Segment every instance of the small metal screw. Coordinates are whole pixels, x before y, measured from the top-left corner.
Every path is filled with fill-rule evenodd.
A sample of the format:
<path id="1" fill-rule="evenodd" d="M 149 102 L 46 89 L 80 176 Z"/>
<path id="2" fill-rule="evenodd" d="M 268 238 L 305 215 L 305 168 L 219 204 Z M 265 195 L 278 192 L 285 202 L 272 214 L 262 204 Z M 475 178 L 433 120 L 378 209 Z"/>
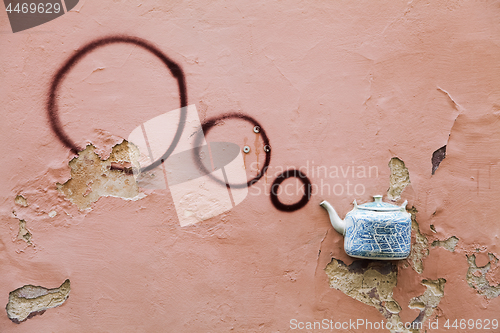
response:
<path id="1" fill-rule="evenodd" d="M 244 146 L 243 151 L 245 153 L 249 153 L 250 151 L 250 147 L 248 146 Z"/>
<path id="2" fill-rule="evenodd" d="M 269 145 L 265 145 L 264 148 L 263 148 L 266 153 L 270 152 L 271 148 Z"/>
<path id="3" fill-rule="evenodd" d="M 254 133 L 260 133 L 260 127 L 259 126 L 255 126 L 253 129 Z"/>

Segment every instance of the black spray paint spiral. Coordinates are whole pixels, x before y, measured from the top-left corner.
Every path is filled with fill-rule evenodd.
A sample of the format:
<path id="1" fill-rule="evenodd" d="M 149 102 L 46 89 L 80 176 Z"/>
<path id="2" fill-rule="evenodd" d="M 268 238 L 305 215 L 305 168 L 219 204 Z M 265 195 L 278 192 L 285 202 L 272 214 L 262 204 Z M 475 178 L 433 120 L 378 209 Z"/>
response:
<path id="1" fill-rule="evenodd" d="M 57 100 L 57 94 L 60 85 L 68 73 L 84 56 L 97 49 L 107 45 L 121 43 L 132 44 L 140 47 L 150 52 L 162 61 L 176 79 L 178 83 L 181 114 L 176 133 L 172 142 L 164 154 L 157 160 L 148 166 L 141 168 L 141 173 L 155 168 L 164 162 L 172 153 L 179 141 L 184 128 L 186 119 L 187 95 L 185 77 L 183 72 L 180 66 L 169 58 L 155 46 L 149 42 L 136 37 L 126 36 L 110 36 L 95 40 L 85 45 L 74 53 L 63 65 L 54 76 L 50 88 L 47 105 L 47 112 L 51 128 L 62 143 L 76 154 L 81 149 L 74 143 L 63 129 L 58 113 Z"/>

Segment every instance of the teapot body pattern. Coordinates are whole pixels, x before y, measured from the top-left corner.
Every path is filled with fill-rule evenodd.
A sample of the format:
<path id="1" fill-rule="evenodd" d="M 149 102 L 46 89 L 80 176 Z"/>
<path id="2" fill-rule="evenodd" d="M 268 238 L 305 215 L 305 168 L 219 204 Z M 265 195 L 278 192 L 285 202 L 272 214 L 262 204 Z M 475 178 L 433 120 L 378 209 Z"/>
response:
<path id="1" fill-rule="evenodd" d="M 407 258 L 410 252 L 411 244 L 411 215 L 405 209 L 407 201 L 401 206 L 397 206 L 387 203 L 382 202 L 382 196 L 374 196 L 375 201 L 358 206 L 354 200 L 354 209 L 347 214 L 344 220 L 341 220 L 331 205 L 324 200 L 320 205 L 328 211 L 332 225 L 338 232 L 344 235 L 344 248 L 346 253 L 350 256 L 358 258 L 385 260 L 395 260 Z"/>

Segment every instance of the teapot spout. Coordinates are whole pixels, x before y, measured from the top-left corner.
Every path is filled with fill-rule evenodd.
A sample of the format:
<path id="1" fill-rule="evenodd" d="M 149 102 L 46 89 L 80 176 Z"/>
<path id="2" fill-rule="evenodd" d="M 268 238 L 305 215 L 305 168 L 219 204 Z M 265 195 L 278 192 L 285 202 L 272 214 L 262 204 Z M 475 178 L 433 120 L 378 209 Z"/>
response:
<path id="1" fill-rule="evenodd" d="M 340 218 L 333 207 L 332 208 L 331 204 L 326 201 L 321 201 L 320 206 L 324 208 L 328 212 L 330 219 L 330 221 L 333 227 L 336 231 L 342 235 L 346 234 L 345 233 L 345 221 L 341 219 Z"/>

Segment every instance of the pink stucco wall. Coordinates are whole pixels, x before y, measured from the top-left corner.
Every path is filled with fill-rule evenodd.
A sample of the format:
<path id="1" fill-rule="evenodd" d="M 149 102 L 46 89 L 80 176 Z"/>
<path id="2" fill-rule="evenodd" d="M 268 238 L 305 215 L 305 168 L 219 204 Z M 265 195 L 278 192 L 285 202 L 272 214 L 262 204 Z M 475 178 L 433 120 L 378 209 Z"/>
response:
<path id="1" fill-rule="evenodd" d="M 409 261 L 397 261 L 397 282 L 393 297 L 401 305 L 400 320 L 411 323 L 420 312 L 407 306 L 410 300 L 426 292 L 421 280 L 445 278 L 444 294 L 425 325 L 439 317 L 440 328 L 431 332 L 455 331 L 443 328 L 446 319 L 500 319 L 500 297 L 487 298 L 469 285 L 467 255 L 476 254 L 478 267 L 488 264 L 488 252 L 499 259 L 500 171 L 500 4 L 495 1 L 274 1 L 80 1 L 76 8 L 51 22 L 13 34 L 5 12 L 0 13 L 1 146 L 2 166 L 0 194 L 0 303 L 7 304 L 9 292 L 28 284 L 55 289 L 66 279 L 71 280 L 71 297 L 62 305 L 17 325 L 4 314 L 0 314 L 0 332 L 284 332 L 293 331 L 290 320 L 313 321 L 386 320 L 378 310 L 331 286 L 324 269 L 333 257 L 349 265 L 354 261 L 343 252 L 343 238 L 335 232 L 319 203 L 326 198 L 343 217 L 351 208 L 351 201 L 368 202 L 373 194 L 386 194 L 390 177 L 389 160 L 398 156 L 408 169 L 411 183 L 400 196 L 417 210 L 416 221 L 427 242 L 428 256 L 423 256 L 423 269 L 419 274 Z M 182 67 L 185 74 L 189 104 L 195 104 L 201 121 L 233 111 L 248 115 L 260 122 L 270 140 L 272 155 L 268 173 L 250 188 L 246 199 L 230 211 L 190 226 L 180 226 L 169 190 L 143 190 L 147 197 L 134 201 L 111 197 L 100 198 L 88 211 L 81 211 L 56 190 L 56 183 L 64 183 L 71 177 L 68 163 L 74 156 L 51 132 L 46 111 L 47 96 L 53 75 L 75 51 L 91 40 L 111 35 L 132 35 L 151 42 Z M 177 84 L 156 57 L 132 45 L 116 44 L 95 50 L 74 67 L 60 88 L 58 103 L 63 128 L 80 147 L 92 142 L 105 159 L 114 145 L 127 138 L 133 129 L 150 119 L 179 107 Z M 308 205 L 291 213 L 275 209 L 267 193 L 279 173 L 289 168 L 302 169 L 315 187 Z M 256 173 L 252 166 L 263 164 L 262 142 L 246 121 L 229 119 L 209 133 L 206 141 L 228 141 L 252 148 L 244 160 L 249 178 Z M 364 176 L 350 173 L 336 177 L 317 173 L 320 166 L 348 170 L 364 168 L 378 171 Z M 446 158 L 431 176 L 433 152 L 446 144 Z M 500 284 L 500 272 L 492 259 L 486 278 L 492 288 Z M 459 241 L 453 252 L 431 242 L 458 237 Z M 26 221 L 32 244 L 18 238 L 20 218 Z M 285 204 L 299 200 L 301 195 L 279 196 Z M 13 202 L 17 194 L 27 199 L 27 208 Z"/>

